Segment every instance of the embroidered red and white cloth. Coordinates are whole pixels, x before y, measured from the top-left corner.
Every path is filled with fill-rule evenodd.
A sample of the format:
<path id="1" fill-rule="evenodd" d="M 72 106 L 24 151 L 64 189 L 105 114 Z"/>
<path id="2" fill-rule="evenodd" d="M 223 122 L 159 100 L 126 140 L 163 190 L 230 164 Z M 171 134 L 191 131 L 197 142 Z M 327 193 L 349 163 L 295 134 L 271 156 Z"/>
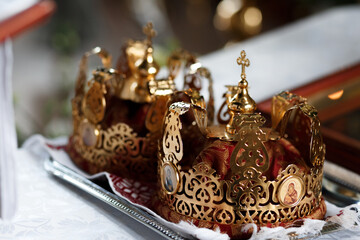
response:
<path id="1" fill-rule="evenodd" d="M 119 195 L 123 196 L 131 202 L 150 208 L 151 204 L 151 198 L 155 191 L 155 184 L 146 182 L 141 182 L 131 179 L 124 178 L 117 176 L 113 174 L 106 173 L 107 178 L 113 191 Z"/>

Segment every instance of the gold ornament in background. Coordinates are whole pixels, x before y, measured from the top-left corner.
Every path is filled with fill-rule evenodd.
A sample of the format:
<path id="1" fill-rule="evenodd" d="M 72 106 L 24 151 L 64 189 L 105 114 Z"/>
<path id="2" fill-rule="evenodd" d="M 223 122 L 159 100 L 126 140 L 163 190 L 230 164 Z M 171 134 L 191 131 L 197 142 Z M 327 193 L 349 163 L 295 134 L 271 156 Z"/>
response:
<path id="1" fill-rule="evenodd" d="M 124 79 L 119 89 L 115 89 L 118 98 L 126 100 L 130 100 L 139 103 L 149 103 L 153 101 L 151 98 L 151 94 L 149 91 L 148 81 L 154 80 L 159 70 L 159 65 L 154 61 L 153 55 L 152 38 L 157 35 L 154 29 L 152 23 L 148 23 L 143 29 L 144 34 L 148 37 L 142 41 L 134 41 L 130 40 L 126 47 L 126 55 L 127 63 L 129 66 L 129 70 Z M 168 91 L 175 91 L 175 85 L 169 84 Z"/>
<path id="2" fill-rule="evenodd" d="M 99 122 L 103 119 L 105 114 L 106 102 L 105 98 L 106 90 L 104 87 L 104 84 L 95 81 L 92 85 L 91 87 L 85 95 L 84 99 L 82 103 L 82 110 L 87 119 L 92 123 L 95 124 Z"/>
<path id="3" fill-rule="evenodd" d="M 91 174 L 103 171 L 114 173 L 124 177 L 133 177 L 144 180 L 151 180 L 156 178 L 156 158 L 157 142 L 161 135 L 161 128 L 169 99 L 176 91 L 174 80 L 178 74 L 181 64 L 185 64 L 185 76 L 201 81 L 205 79 L 209 81 L 209 99 L 208 112 L 213 115 L 213 102 L 212 81 L 209 71 L 201 66 L 194 56 L 186 51 L 177 51 L 170 56 L 168 62 L 169 76 L 162 79 L 155 78 L 160 68 L 153 57 L 152 38 L 157 34 L 150 22 L 142 29 L 147 38 L 142 41 L 135 41 L 131 40 L 123 47 L 123 55 L 120 56 L 117 69 L 111 68 L 111 55 L 104 49 L 97 47 L 84 54 L 80 64 L 80 69 L 75 88 L 75 96 L 72 101 L 72 109 L 74 132 L 69 141 L 68 152 L 74 162 L 80 167 Z M 103 67 L 97 69 L 92 72 L 93 77 L 88 81 L 86 76 L 88 56 L 96 55 L 100 57 Z M 201 88 L 193 88 L 189 86 L 186 90 L 197 95 Z M 194 97 L 194 101 L 201 101 Z M 192 96 L 185 92 L 186 95 Z M 205 103 L 201 106 L 205 107 Z"/>
<path id="4" fill-rule="evenodd" d="M 242 68 L 241 79 L 237 86 L 227 86 L 226 99 L 222 107 L 227 106 L 228 110 L 222 109 L 221 124 L 217 126 L 207 125 L 205 108 L 195 102 L 175 102 L 170 106 L 164 122 L 162 140 L 159 145 L 159 167 L 161 189 L 158 193 L 160 203 L 157 207 L 159 213 L 171 221 L 189 220 L 202 225 L 214 228 L 218 225 L 227 225 L 234 231 L 239 231 L 241 224 L 254 223 L 260 226 L 276 226 L 307 217 L 321 218 L 325 215 L 321 190 L 325 149 L 320 132 L 320 125 L 315 109 L 302 98 L 287 92 L 281 93 L 273 98 L 273 128 L 265 128 L 265 118 L 256 112 L 256 102 L 248 95 L 245 69 L 250 63 L 243 50 L 237 61 Z M 274 166 L 270 164 L 274 157 L 276 147 L 287 147 L 287 151 L 298 156 L 288 163 L 286 158 L 276 174 L 271 171 Z M 184 147 L 189 139 L 190 133 L 198 135 L 194 139 L 204 138 L 199 155 L 188 159 L 184 156 L 193 156 L 189 152 L 196 152 L 197 146 L 193 143 L 190 149 Z M 191 126 L 186 125 L 185 116 L 193 116 L 194 120 Z M 229 161 L 229 166 L 225 170 L 219 166 L 225 161 Z M 230 118 L 222 119 L 224 111 L 229 113 Z M 176 170 L 166 171 L 167 166 L 173 166 Z M 204 161 L 208 156 L 212 159 L 208 162 Z"/>
<path id="5" fill-rule="evenodd" d="M 244 0 L 221 0 L 217 6 L 213 21 L 215 28 L 221 31 L 229 31 L 233 33 L 240 39 L 244 39 L 258 34 L 261 32 L 263 23 L 263 14 L 256 1 Z"/>

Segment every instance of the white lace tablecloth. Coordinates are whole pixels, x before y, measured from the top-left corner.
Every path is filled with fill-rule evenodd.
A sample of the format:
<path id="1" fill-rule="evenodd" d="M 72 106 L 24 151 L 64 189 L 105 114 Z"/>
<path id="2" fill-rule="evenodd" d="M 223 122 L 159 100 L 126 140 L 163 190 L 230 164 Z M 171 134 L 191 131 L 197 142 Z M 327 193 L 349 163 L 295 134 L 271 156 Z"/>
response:
<path id="1" fill-rule="evenodd" d="M 117 211 L 91 196 L 51 176 L 45 172 L 42 159 L 25 149 L 20 149 L 16 155 L 18 207 L 14 220 L 7 222 L 0 220 L 0 239 L 100 239 L 162 239 L 161 236 L 127 216 Z"/>

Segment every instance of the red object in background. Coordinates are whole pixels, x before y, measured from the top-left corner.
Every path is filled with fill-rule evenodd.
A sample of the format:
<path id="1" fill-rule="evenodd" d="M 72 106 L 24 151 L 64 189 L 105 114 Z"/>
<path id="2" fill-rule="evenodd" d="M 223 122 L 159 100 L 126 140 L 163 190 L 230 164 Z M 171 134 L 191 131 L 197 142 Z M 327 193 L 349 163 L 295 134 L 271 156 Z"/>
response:
<path id="1" fill-rule="evenodd" d="M 331 161 L 359 174 L 360 174 L 360 93 L 360 63 L 358 64 L 313 82 L 289 91 L 298 95 L 308 98 L 310 104 L 314 105 L 318 110 L 318 114 L 321 121 L 321 129 L 326 147 L 326 159 Z M 271 98 L 258 104 L 258 109 L 267 115 L 271 114 Z M 332 94 L 339 94 L 338 98 L 330 100 Z"/>
<path id="2" fill-rule="evenodd" d="M 35 4 L 29 8 L 1 22 L 0 23 L 0 42 L 2 42 L 9 37 L 13 37 L 35 25 L 36 25 L 48 18 L 54 11 L 56 7 L 55 3 L 50 0 L 45 0 Z"/>

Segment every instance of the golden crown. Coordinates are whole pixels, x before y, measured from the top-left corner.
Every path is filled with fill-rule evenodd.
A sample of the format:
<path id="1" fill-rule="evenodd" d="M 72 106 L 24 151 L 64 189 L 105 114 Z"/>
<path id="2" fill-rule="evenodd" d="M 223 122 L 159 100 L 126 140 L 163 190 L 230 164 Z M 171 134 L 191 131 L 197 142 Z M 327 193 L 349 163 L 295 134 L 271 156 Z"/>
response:
<path id="1" fill-rule="evenodd" d="M 130 40 L 122 49 L 122 54 L 118 61 L 116 69 L 111 68 L 111 55 L 105 50 L 99 47 L 95 48 L 84 54 L 80 64 L 80 69 L 75 88 L 75 96 L 72 101 L 73 132 L 68 145 L 68 152 L 74 162 L 80 167 L 91 174 L 103 171 L 114 173 L 126 177 L 134 177 L 147 180 L 156 178 L 156 159 L 157 141 L 160 137 L 163 118 L 167 108 L 167 103 L 170 97 L 176 90 L 174 81 L 184 61 L 185 67 L 184 88 L 188 88 L 187 94 L 196 96 L 201 88 L 201 78 L 209 79 L 209 115 L 213 110 L 212 80 L 208 70 L 202 67 L 192 55 L 186 51 L 176 51 L 169 57 L 168 64 L 169 74 L 167 78 L 161 79 L 155 78 L 160 68 L 153 57 L 152 37 L 156 36 L 152 24 L 148 23 L 144 28 L 144 32 L 148 37 L 143 41 L 136 41 Z M 95 69 L 92 73 L 93 77 L 87 82 L 87 66 L 88 56 L 96 55 L 101 58 L 103 67 Z"/>
<path id="2" fill-rule="evenodd" d="M 169 108 L 164 120 L 163 134 L 159 144 L 158 171 L 160 188 L 158 194 L 159 200 L 155 200 L 155 207 L 160 215 L 171 221 L 189 220 L 202 227 L 214 228 L 218 227 L 232 237 L 239 238 L 248 236 L 252 230 L 245 230 L 244 225 L 248 223 L 254 223 L 258 226 L 286 226 L 301 218 L 324 218 L 325 207 L 321 192 L 325 148 L 320 131 L 320 125 L 316 109 L 307 103 L 305 99 L 285 91 L 272 98 L 272 125 L 266 123 L 266 118 L 256 111 L 256 102 L 248 95 L 248 83 L 246 79 L 245 70 L 250 64 L 243 50 L 236 62 L 242 66 L 241 79 L 237 86 L 227 86 L 228 90 L 224 95 L 226 99 L 218 114 L 219 125 L 208 124 L 206 109 L 202 106 L 191 101 L 174 102 Z"/>

